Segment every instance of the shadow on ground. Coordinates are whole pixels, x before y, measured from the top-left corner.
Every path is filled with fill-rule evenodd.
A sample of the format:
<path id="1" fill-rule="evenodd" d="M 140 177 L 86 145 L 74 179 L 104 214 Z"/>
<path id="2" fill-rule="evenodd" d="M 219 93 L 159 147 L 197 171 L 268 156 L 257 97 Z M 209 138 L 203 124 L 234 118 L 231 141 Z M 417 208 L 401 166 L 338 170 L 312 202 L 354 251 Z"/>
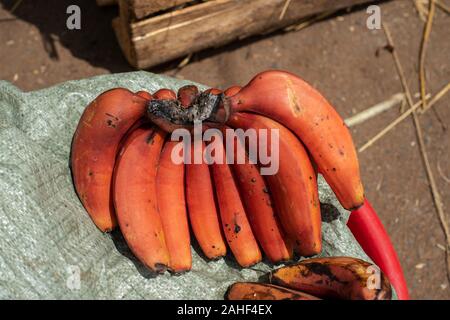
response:
<path id="1" fill-rule="evenodd" d="M 122 72 L 134 70 L 128 64 L 122 54 L 111 26 L 112 19 L 118 15 L 118 10 L 116 6 L 104 7 L 98 7 L 94 0 L 86 0 L 76 1 L 76 3 L 81 9 L 81 33 L 77 30 L 69 30 L 66 26 L 66 21 L 69 15 L 66 12 L 68 6 L 75 3 L 71 0 L 51 0 L 49 1 L 22 1 L 12 13 L 17 18 L 28 22 L 34 25 L 38 28 L 47 54 L 53 60 L 59 60 L 60 58 L 56 49 L 56 42 L 60 42 L 64 47 L 68 48 L 75 57 L 88 61 L 93 66 L 105 68 L 112 72 Z M 3 6 L 8 12 L 14 7 L 17 0 L 5 0 Z M 5 23 L 12 20 L 10 19 L 0 19 L 0 26 Z"/>
<path id="2" fill-rule="evenodd" d="M 58 61 L 59 57 L 56 47 L 56 41 L 69 50 L 73 56 L 88 62 L 93 66 L 105 69 L 112 73 L 132 71 L 136 70 L 129 65 L 122 53 L 112 28 L 112 20 L 118 16 L 118 6 L 98 7 L 94 0 L 80 0 L 76 2 L 81 10 L 81 30 L 69 30 L 66 25 L 67 20 L 70 15 L 66 13 L 67 8 L 74 4 L 73 0 L 60 0 L 38 1 L 22 1 L 17 5 L 17 0 L 4 0 L 3 8 L 7 11 L 12 12 L 15 18 L 0 19 L 0 25 L 15 19 L 19 19 L 35 25 L 39 29 L 43 44 L 50 59 Z M 285 31 L 275 31 L 262 35 L 257 35 L 231 43 L 222 47 L 207 49 L 192 55 L 191 61 L 200 61 L 209 57 L 246 46 L 263 39 L 283 33 Z M 176 59 L 148 69 L 149 72 L 162 73 L 172 70 L 171 75 L 176 75 L 177 67 L 184 57 Z M 351 12 L 347 9 L 343 9 L 326 18 L 331 19 L 346 12 Z M 351 11 L 357 11 L 365 8 L 364 4 L 353 7 Z M 389 0 L 381 0 L 385 2 Z"/>

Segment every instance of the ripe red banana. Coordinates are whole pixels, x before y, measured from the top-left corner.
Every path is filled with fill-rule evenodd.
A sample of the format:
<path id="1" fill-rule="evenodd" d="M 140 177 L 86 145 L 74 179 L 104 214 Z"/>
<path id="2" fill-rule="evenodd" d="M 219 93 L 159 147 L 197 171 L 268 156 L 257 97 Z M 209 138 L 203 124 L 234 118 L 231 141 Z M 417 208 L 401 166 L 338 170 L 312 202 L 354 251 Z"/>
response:
<path id="1" fill-rule="evenodd" d="M 217 200 L 219 205 L 221 221 L 225 236 L 228 244 L 234 256 L 241 267 L 248 267 L 261 261 L 262 256 L 248 220 L 235 182 L 230 168 L 223 158 L 222 164 L 212 163 L 212 170 Z M 224 152 L 222 139 L 215 136 L 214 141 Z"/>
<path id="2" fill-rule="evenodd" d="M 278 285 L 305 292 L 321 298 L 327 298 L 357 300 L 390 300 L 392 293 L 389 281 L 381 272 L 377 274 L 373 265 L 360 259 L 348 257 L 329 257 L 327 258 L 315 258 L 302 261 L 296 264 L 280 268 L 272 272 L 270 276 L 271 282 Z M 379 277 L 378 282 L 375 277 Z"/>
<path id="3" fill-rule="evenodd" d="M 151 100 L 153 99 L 152 95 L 148 92 L 143 90 L 136 92 L 136 96 L 137 95 L 147 100 Z"/>
<path id="4" fill-rule="evenodd" d="M 175 100 L 177 97 L 176 93 L 173 90 L 164 88 L 162 89 L 160 89 L 153 94 L 153 98 L 155 99 L 164 100 Z"/>
<path id="5" fill-rule="evenodd" d="M 104 232 L 111 231 L 117 224 L 111 194 L 111 181 L 117 152 L 121 141 L 125 134 L 133 125 L 137 121 L 145 115 L 147 99 L 133 93 L 127 89 L 117 88 L 103 93 L 90 103 L 83 113 L 73 138 L 71 150 L 71 169 L 76 191 L 83 205 L 98 228 Z"/>
<path id="6" fill-rule="evenodd" d="M 224 91 L 225 96 L 229 97 L 234 95 L 238 93 L 242 88 L 243 87 L 237 86 L 232 86 L 228 88 Z"/>
<path id="7" fill-rule="evenodd" d="M 284 233 L 279 222 L 273 207 L 269 190 L 262 176 L 260 175 L 258 167 L 250 162 L 246 154 L 244 146 L 236 139 L 235 143 L 234 158 L 234 162 L 231 166 L 240 195 L 245 208 L 250 225 L 257 240 L 269 260 L 273 263 L 277 263 L 291 259 L 293 254 L 292 245 Z M 238 164 L 237 160 L 240 153 L 244 156 L 245 163 Z"/>
<path id="8" fill-rule="evenodd" d="M 227 122 L 234 128 L 253 129 L 259 133 L 261 129 L 267 130 L 268 143 L 258 138 L 258 148 L 265 148 L 272 157 L 279 162 L 279 169 L 275 174 L 265 176 L 280 221 L 289 238 L 294 240 L 297 252 L 305 257 L 321 253 L 321 218 L 317 184 L 314 171 L 306 151 L 299 140 L 286 128 L 271 119 L 259 115 L 247 113 L 234 113 Z M 279 158 L 275 159 L 271 149 L 271 129 L 277 129 L 279 133 Z"/>
<path id="9" fill-rule="evenodd" d="M 172 272 L 177 273 L 181 273 L 191 269 L 192 263 L 189 228 L 187 217 L 184 184 L 184 164 L 175 164 L 172 158 L 172 152 L 178 143 L 173 141 L 166 141 L 160 156 L 156 178 L 156 185 L 157 201 L 164 232 L 166 244 L 169 252 L 170 260 L 169 267 Z"/>
<path id="10" fill-rule="evenodd" d="M 164 135 L 160 129 L 152 129 L 142 121 L 145 115 L 164 130 L 170 132 L 177 128 L 191 128 L 195 121 L 205 121 L 207 126 L 228 124 L 234 128 L 279 130 L 280 142 L 279 170 L 264 181 L 255 165 L 247 164 L 243 165 L 213 164 L 211 168 L 223 231 L 226 239 L 239 264 L 245 267 L 259 262 L 261 258 L 258 241 L 270 260 L 277 262 L 291 257 L 289 241 L 294 241 L 297 252 L 304 256 L 314 255 L 321 251 L 321 222 L 316 177 L 311 161 L 315 163 L 345 208 L 354 209 L 363 203 L 364 193 L 359 174 L 359 166 L 350 133 L 336 111 L 320 94 L 298 77 L 283 71 L 268 71 L 259 74 L 244 87 L 231 87 L 223 92 L 217 89 L 210 89 L 200 94 L 196 86 L 186 86 L 179 89 L 178 94 L 168 89 L 160 89 L 152 95 L 144 91 L 133 93 L 125 89 L 114 89 L 102 94 L 88 106 L 83 114 L 73 139 L 71 157 L 71 167 L 76 190 L 84 206 L 99 229 L 109 232 L 117 224 L 115 210 L 123 233 L 131 249 L 142 262 L 159 273 L 168 265 L 175 273 L 189 270 L 192 265 L 186 204 L 189 208 L 195 234 L 205 254 L 213 259 L 226 253 L 226 249 L 220 228 L 207 165 L 192 165 L 184 172 L 184 164 L 174 164 L 171 157 L 176 142 L 167 142 L 163 148 Z M 341 262 L 337 265 L 331 263 L 329 268 L 341 275 L 359 263 Z M 258 140 L 258 146 L 274 156 L 269 134 L 267 146 L 263 138 Z M 366 298 L 374 297 L 372 292 L 358 291 L 349 293 Z M 274 211 L 278 214 L 286 236 L 278 226 Z M 344 295 L 348 293 L 337 284 L 336 294 Z M 202 175 L 205 181 L 200 181 L 196 174 Z M 267 204 L 272 200 L 276 210 Z M 383 297 L 383 293 L 377 293 L 376 298 Z M 203 231 L 206 225 L 211 234 Z M 200 194 L 197 190 L 205 190 L 204 195 Z"/>
<path id="11" fill-rule="evenodd" d="M 343 207 L 350 210 L 362 206 L 364 199 L 364 192 L 360 177 L 358 159 L 350 133 L 343 120 L 322 95 L 308 84 L 298 77 L 290 73 L 275 70 L 263 72 L 257 75 L 244 87 L 237 93 L 231 97 L 225 98 L 224 104 L 231 109 L 231 112 L 255 112 L 273 119 L 292 130 L 308 149 L 318 166 L 320 171 L 337 196 Z"/>
<path id="12" fill-rule="evenodd" d="M 203 161 L 197 164 L 186 164 L 186 199 L 190 222 L 194 234 L 205 256 L 210 259 L 215 259 L 225 255 L 227 250 L 224 238 L 222 233 L 217 209 L 214 196 L 214 191 L 209 168 L 207 164 Z M 194 153 L 199 151 L 203 156 L 204 144 L 203 141 L 200 147 L 195 148 L 193 143 L 191 149 L 191 156 L 193 157 Z"/>
<path id="13" fill-rule="evenodd" d="M 282 287 L 269 284 L 249 282 L 238 282 L 231 285 L 228 289 L 225 295 L 225 300 L 320 300 L 320 299 L 311 295 L 301 292 Z"/>
<path id="14" fill-rule="evenodd" d="M 139 260 L 149 268 L 156 272 L 164 272 L 169 264 L 169 253 L 166 245 L 162 223 L 158 209 L 156 191 L 156 176 L 158 162 L 165 135 L 160 129 L 151 129 L 148 125 L 136 129 L 128 136 L 118 156 L 114 176 L 113 187 L 114 203 L 120 228 L 129 247 Z"/>
<path id="15" fill-rule="evenodd" d="M 204 91 L 206 93 L 210 93 L 216 95 L 218 95 L 222 93 L 222 90 L 215 88 L 210 88 Z"/>

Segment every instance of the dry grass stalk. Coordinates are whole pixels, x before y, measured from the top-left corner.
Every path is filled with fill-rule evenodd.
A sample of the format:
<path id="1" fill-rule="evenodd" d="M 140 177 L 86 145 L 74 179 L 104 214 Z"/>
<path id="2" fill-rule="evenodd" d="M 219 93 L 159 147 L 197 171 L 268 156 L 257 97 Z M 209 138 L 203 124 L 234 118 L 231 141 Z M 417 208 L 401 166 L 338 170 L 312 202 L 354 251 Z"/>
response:
<path id="1" fill-rule="evenodd" d="M 435 0 L 430 0 L 429 5 L 427 21 L 424 28 L 423 37 L 421 43 L 419 62 L 419 75 L 420 89 L 422 104 L 422 110 L 426 109 L 426 101 L 425 97 L 426 93 L 426 85 L 425 62 L 425 58 L 427 46 L 431 31 L 432 27 L 433 20 L 435 12 Z"/>
<path id="2" fill-rule="evenodd" d="M 413 118 L 420 150 L 425 167 L 429 183 L 435 206 L 444 235 L 446 242 L 446 268 L 448 281 L 450 282 L 450 229 L 447 222 L 440 195 L 431 167 L 423 138 L 423 134 L 418 116 L 413 109 L 413 103 L 411 94 L 406 82 L 402 66 L 396 51 L 392 51 L 392 52 L 396 66 L 398 72 L 404 88 L 407 99 Z M 390 46 L 395 48 L 394 43 L 387 26 L 383 25 L 384 30 Z"/>
<path id="3" fill-rule="evenodd" d="M 346 119 L 345 118 L 345 122 L 348 127 L 351 127 L 364 122 L 376 116 L 381 113 L 390 109 L 395 106 L 402 103 L 405 97 L 403 93 L 397 93 L 391 97 L 387 100 L 377 104 L 356 114 L 353 116 Z"/>
<path id="4" fill-rule="evenodd" d="M 16 0 L 16 1 L 10 10 L 10 12 L 11 14 L 15 12 L 22 2 L 24 0 Z"/>
<path id="5" fill-rule="evenodd" d="M 438 1 L 436 0 L 435 3 L 437 7 L 438 7 L 443 11 L 448 14 L 450 14 L 450 6 L 447 5 L 440 0 Z"/>
<path id="6" fill-rule="evenodd" d="M 428 14 L 428 0 L 414 0 L 414 4 L 421 20 L 424 22 L 426 22 Z"/>
<path id="7" fill-rule="evenodd" d="M 387 126 L 373 137 L 366 142 L 363 146 L 358 149 L 359 153 L 364 151 L 389 132 L 400 123 L 410 115 L 413 111 L 417 111 L 422 104 L 422 102 L 420 101 L 413 105 L 413 108 L 409 108 L 408 110 L 403 113 L 396 119 Z M 444 96 L 450 91 L 450 82 L 445 87 L 440 90 L 428 103 L 426 111 L 432 107 Z M 427 95 L 428 100 L 429 95 Z"/>
<path id="8" fill-rule="evenodd" d="M 429 110 L 435 103 L 436 102 L 442 98 L 449 90 L 450 92 L 450 81 L 444 88 L 439 91 L 433 99 L 426 107 L 426 108 L 420 111 L 420 114 L 422 114 Z"/>
<path id="9" fill-rule="evenodd" d="M 279 20 L 283 20 L 284 17 L 286 13 L 288 8 L 291 1 L 292 0 L 286 0 L 286 1 L 282 9 L 281 13 L 279 17 Z"/>
<path id="10" fill-rule="evenodd" d="M 193 55 L 194 54 L 190 53 L 178 64 L 177 69 L 181 69 L 188 65 L 190 62 Z"/>

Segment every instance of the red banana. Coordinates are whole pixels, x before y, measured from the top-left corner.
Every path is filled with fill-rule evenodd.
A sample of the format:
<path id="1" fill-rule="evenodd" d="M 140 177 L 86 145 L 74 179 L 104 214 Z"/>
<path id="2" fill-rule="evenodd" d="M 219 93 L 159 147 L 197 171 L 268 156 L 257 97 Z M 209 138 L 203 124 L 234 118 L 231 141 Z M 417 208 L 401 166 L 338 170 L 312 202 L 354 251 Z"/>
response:
<path id="1" fill-rule="evenodd" d="M 186 164 L 186 195 L 187 205 L 191 226 L 194 234 L 205 256 L 210 259 L 214 259 L 226 255 L 226 246 L 221 229 L 219 218 L 214 196 L 214 191 L 209 168 L 207 164 L 203 161 L 197 164 L 194 163 Z M 193 143 L 191 149 L 191 157 L 193 158 L 194 153 L 199 150 L 203 156 L 204 144 L 202 142 L 200 150 L 196 149 Z"/>
<path id="2" fill-rule="evenodd" d="M 118 156 L 116 167 L 114 173 L 114 185 L 113 190 L 114 202 L 121 231 L 129 247 L 139 260 L 149 268 L 156 272 L 164 272 L 169 264 L 169 253 L 166 245 L 162 223 L 158 209 L 156 193 L 156 174 L 158 161 L 165 135 L 161 130 L 144 126 L 133 131 L 126 140 Z"/>
<path id="3" fill-rule="evenodd" d="M 155 99 L 164 100 L 173 100 L 177 99 L 177 95 L 176 94 L 173 90 L 164 88 L 162 89 L 160 89 L 153 94 L 153 98 Z"/>
<path id="4" fill-rule="evenodd" d="M 152 95 L 148 92 L 143 90 L 136 92 L 136 96 L 137 95 L 147 100 L 151 100 L 153 99 Z"/>
<path id="5" fill-rule="evenodd" d="M 233 96 L 239 92 L 242 88 L 243 87 L 237 86 L 232 86 L 228 88 L 224 91 L 225 96 Z"/>
<path id="6" fill-rule="evenodd" d="M 225 236 L 233 254 L 241 267 L 248 267 L 261 261 L 262 256 L 248 220 L 235 182 L 230 168 L 223 158 L 222 164 L 216 163 L 212 164 L 212 169 L 217 200 L 219 205 L 221 221 Z M 217 136 L 213 140 L 223 149 L 223 144 L 222 139 Z"/>
<path id="7" fill-rule="evenodd" d="M 274 70 L 263 72 L 257 75 L 244 87 L 238 93 L 225 99 L 224 104 L 234 112 L 254 112 L 264 115 L 277 121 L 293 131 L 308 149 L 318 166 L 321 172 L 343 206 L 347 209 L 353 209 L 362 205 L 364 200 L 364 192 L 360 177 L 358 159 L 350 133 L 343 120 L 334 109 L 321 94 L 301 79 L 293 74 L 287 72 Z"/>
<path id="8" fill-rule="evenodd" d="M 111 181 L 117 152 L 121 141 L 125 134 L 133 125 L 137 121 L 145 115 L 147 100 L 124 88 L 116 88 L 103 93 L 90 103 L 83 113 L 73 138 L 71 150 L 71 168 L 76 191 L 83 205 L 98 228 L 104 232 L 111 231 L 117 224 L 111 194 Z"/>
<path id="9" fill-rule="evenodd" d="M 275 214 L 269 190 L 262 176 L 260 175 L 258 167 L 254 164 L 250 163 L 245 151 L 245 149 L 239 141 L 235 138 L 234 162 L 231 166 L 240 194 L 243 203 L 251 226 L 255 236 L 267 257 L 273 263 L 277 263 L 291 259 L 293 254 L 292 245 L 287 239 Z M 244 156 L 245 163 L 239 164 L 237 161 L 239 152 Z"/>
<path id="10" fill-rule="evenodd" d="M 159 161 L 156 179 L 157 190 L 156 188 L 158 207 L 164 231 L 166 244 L 169 252 L 170 258 L 169 269 L 175 273 L 179 273 L 187 271 L 191 269 L 192 263 L 189 228 L 187 217 L 184 187 L 184 164 L 175 164 L 172 158 L 172 152 L 178 143 L 173 141 L 167 141 L 164 146 Z"/>
<path id="11" fill-rule="evenodd" d="M 321 218 L 317 184 L 314 171 L 306 151 L 299 140 L 286 128 L 271 119 L 258 115 L 246 113 L 234 113 L 228 121 L 233 128 L 254 129 L 259 133 L 261 129 L 267 130 L 269 140 L 266 145 L 262 139 L 258 139 L 258 148 L 267 148 L 268 153 L 275 157 L 271 149 L 271 130 L 277 129 L 279 133 L 279 157 L 275 161 L 279 162 L 278 172 L 272 175 L 265 176 L 274 204 L 282 225 L 287 234 L 295 243 L 297 252 L 305 257 L 321 253 Z"/>

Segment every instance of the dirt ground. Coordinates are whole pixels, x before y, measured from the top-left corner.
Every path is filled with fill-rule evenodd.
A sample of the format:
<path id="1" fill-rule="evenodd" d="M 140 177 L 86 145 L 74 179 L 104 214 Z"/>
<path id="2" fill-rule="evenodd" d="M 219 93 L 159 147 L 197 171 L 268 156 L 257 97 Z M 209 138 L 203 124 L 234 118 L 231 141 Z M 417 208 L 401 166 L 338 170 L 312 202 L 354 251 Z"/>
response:
<path id="1" fill-rule="evenodd" d="M 285 69 L 298 74 L 319 89 L 333 104 L 343 117 L 350 116 L 388 98 L 402 90 L 391 54 L 382 48 L 387 44 L 382 30 L 369 31 L 366 27 L 367 12 L 361 8 L 318 23 L 298 32 L 280 33 L 255 38 L 194 55 L 190 63 L 180 71 L 175 68 L 180 60 L 149 70 L 192 80 L 221 88 L 234 84 L 245 84 L 256 72 L 271 68 Z M 97 8 L 93 0 L 77 1 L 82 11 L 82 30 L 70 31 L 66 29 L 66 8 L 74 1 L 23 1 L 14 12 L 9 12 L 15 1 L 3 0 L 0 7 L 0 79 L 9 81 L 26 91 L 47 87 L 67 80 L 83 78 L 101 74 L 131 71 L 118 46 L 110 24 L 117 11 L 115 7 Z M 407 119 L 381 140 L 359 155 L 366 192 L 383 221 L 398 252 L 413 299 L 450 299 L 450 286 L 446 277 L 444 247 L 445 241 L 433 203 L 418 145 L 412 119 Z M 381 3 L 382 19 L 390 28 L 412 92 L 418 92 L 418 56 L 423 26 L 411 0 L 398 0 Z M 439 187 L 447 217 L 450 218 L 450 135 L 448 129 L 450 125 L 450 94 L 420 118 L 431 165 Z M 450 17 L 438 8 L 436 14 L 426 60 L 428 87 L 433 94 L 450 81 Z M 395 108 L 351 129 L 356 145 L 360 146 L 399 115 L 399 109 Z"/>

